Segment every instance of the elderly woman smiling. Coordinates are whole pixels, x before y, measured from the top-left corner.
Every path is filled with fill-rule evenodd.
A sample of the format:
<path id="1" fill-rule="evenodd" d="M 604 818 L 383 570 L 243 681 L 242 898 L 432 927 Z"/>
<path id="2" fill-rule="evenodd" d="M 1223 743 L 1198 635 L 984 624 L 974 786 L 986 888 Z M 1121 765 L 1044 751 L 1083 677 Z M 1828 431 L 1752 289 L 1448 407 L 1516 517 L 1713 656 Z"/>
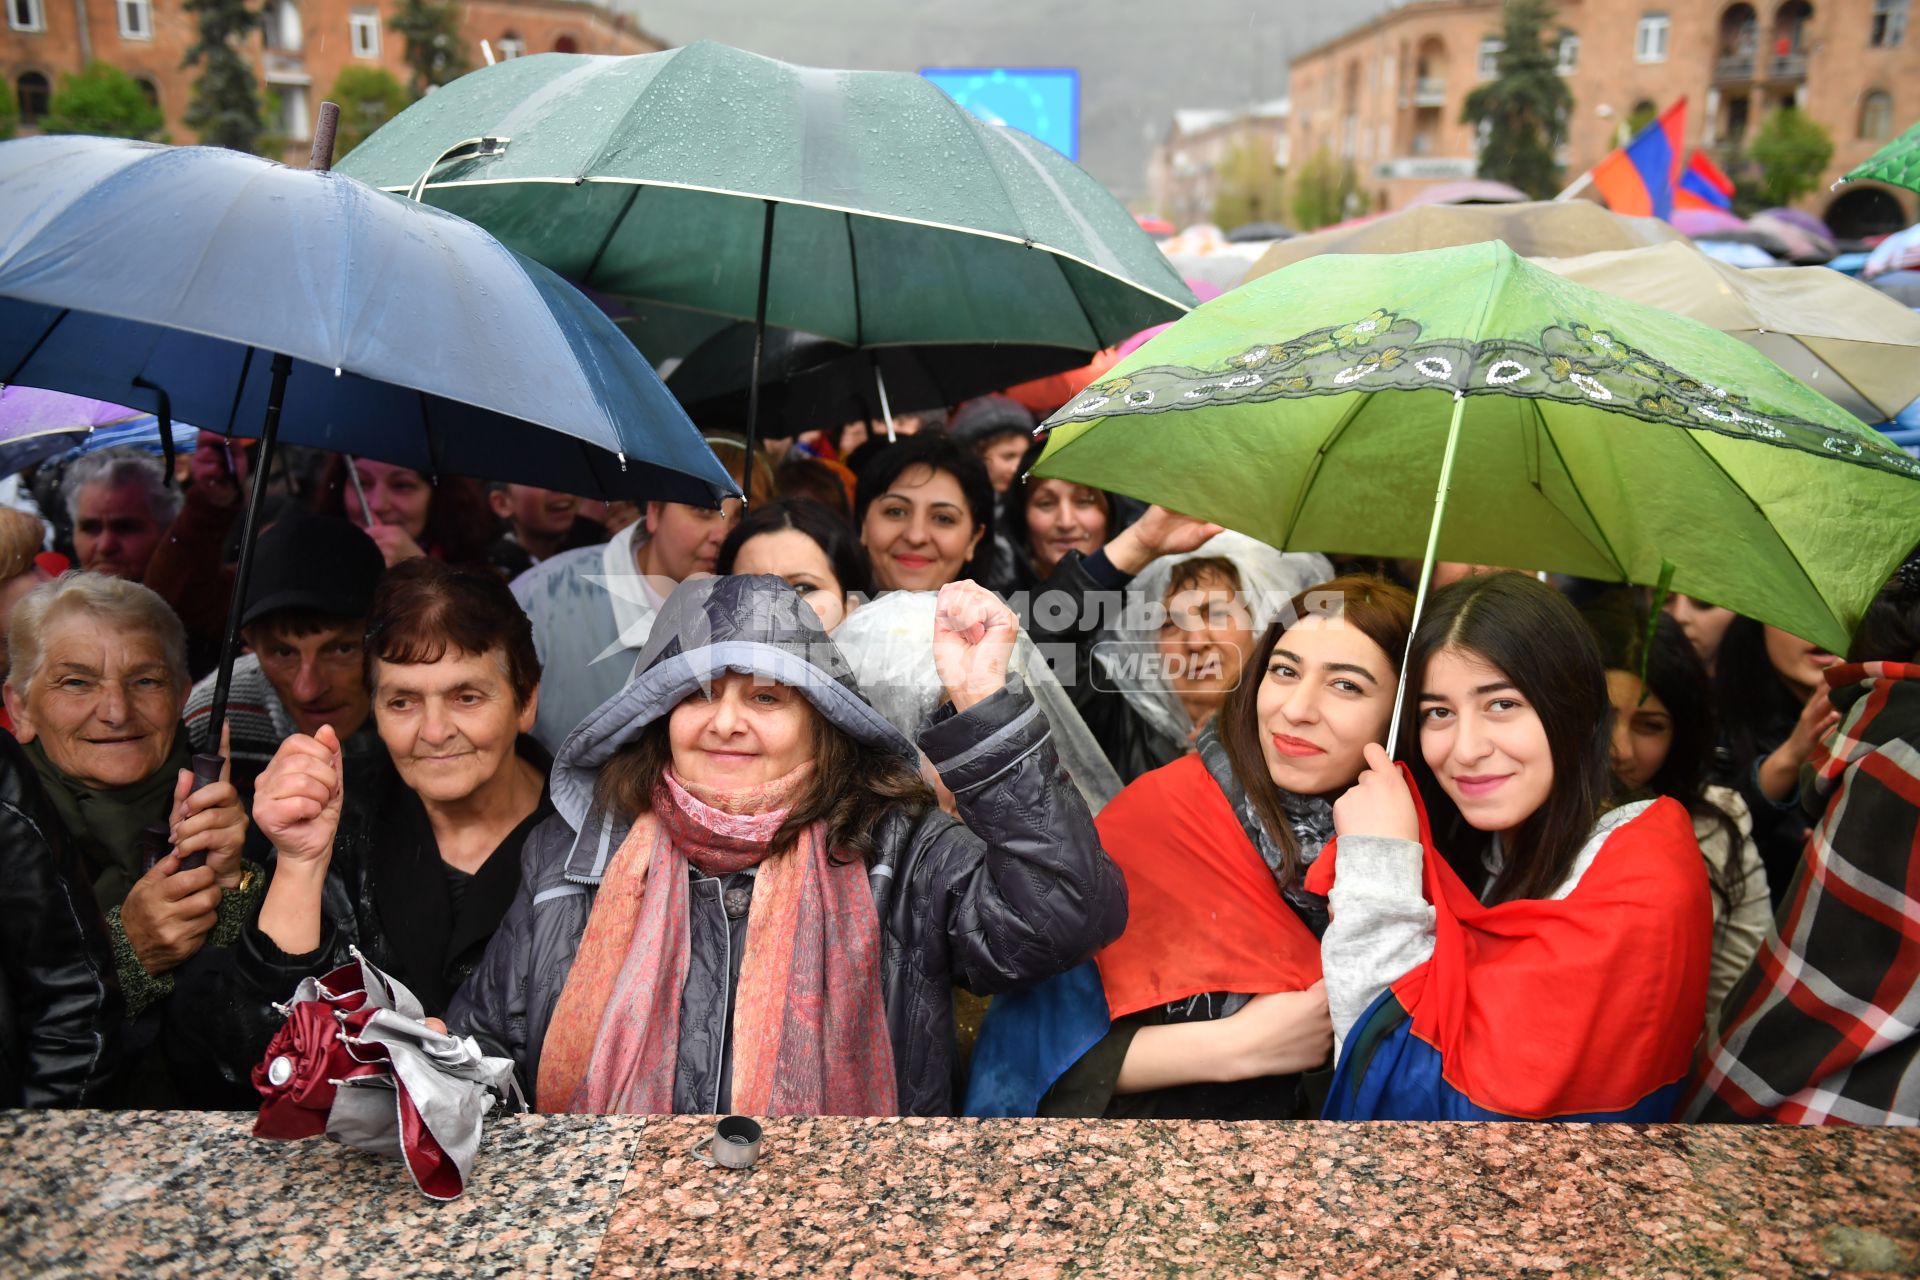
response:
<path id="1" fill-rule="evenodd" d="M 9 619 L 10 668 L 3 695 L 16 732 L 110 920 L 123 990 L 135 1014 L 171 989 L 170 973 L 210 940 L 223 946 L 235 936 L 257 894 L 257 876 L 240 858 L 248 824 L 235 789 L 225 780 L 194 790 L 181 714 L 189 688 L 183 627 L 168 606 L 145 586 L 100 574 L 68 573 L 27 593 Z M 173 850 L 145 868 L 142 833 L 158 826 Z M 204 853 L 205 865 L 182 870 L 183 858 Z"/>
<path id="2" fill-rule="evenodd" d="M 582 723 L 561 747 L 552 783 L 556 814 L 530 838 L 520 893 L 482 963 L 447 1015 L 453 1030 L 513 1059 L 542 1111 L 794 1114 L 950 1114 L 953 1107 L 954 983 L 981 994 L 1017 989 L 1073 965 L 1120 932 L 1126 888 L 1054 753 L 1045 718 L 1007 667 L 1017 623 L 997 597 L 969 581 L 942 590 L 931 655 L 951 702 L 918 739 L 956 799 L 965 825 L 942 813 L 918 774 L 915 748 L 868 704 L 814 610 L 779 577 L 738 575 L 683 583 L 665 603 L 631 684 Z"/>

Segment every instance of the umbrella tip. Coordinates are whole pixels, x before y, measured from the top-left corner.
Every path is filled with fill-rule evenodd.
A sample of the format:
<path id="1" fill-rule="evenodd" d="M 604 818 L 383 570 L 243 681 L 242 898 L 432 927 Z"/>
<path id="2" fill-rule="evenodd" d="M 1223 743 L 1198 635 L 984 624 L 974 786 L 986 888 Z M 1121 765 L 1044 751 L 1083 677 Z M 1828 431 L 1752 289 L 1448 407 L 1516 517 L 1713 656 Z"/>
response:
<path id="1" fill-rule="evenodd" d="M 320 108 L 310 154 L 309 169 L 318 172 L 330 171 L 340 111 L 340 106 L 330 101 L 323 101 Z"/>

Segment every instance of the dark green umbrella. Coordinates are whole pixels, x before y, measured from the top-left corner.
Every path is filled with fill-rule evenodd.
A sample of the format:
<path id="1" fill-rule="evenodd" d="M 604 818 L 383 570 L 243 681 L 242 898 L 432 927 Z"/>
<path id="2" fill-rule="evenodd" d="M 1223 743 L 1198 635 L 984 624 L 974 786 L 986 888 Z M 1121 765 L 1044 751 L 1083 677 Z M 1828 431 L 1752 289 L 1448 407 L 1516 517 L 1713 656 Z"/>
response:
<path id="1" fill-rule="evenodd" d="M 900 72 L 816 71 L 702 41 L 681 49 L 629 58 L 552 54 L 515 59 L 465 76 L 417 102 L 353 151 L 340 171 L 462 215 L 556 272 L 601 293 L 812 333 L 851 347 L 995 343 L 1097 350 L 1185 312 L 1193 297 L 1131 215 L 1101 185 L 1053 149 L 1017 131 L 983 123 L 921 77 Z"/>
<path id="2" fill-rule="evenodd" d="M 1841 177 L 1834 186 L 1850 181 L 1871 180 L 1920 191 L 1920 123 L 1916 123 L 1898 138 L 1876 151 L 1865 161 Z"/>

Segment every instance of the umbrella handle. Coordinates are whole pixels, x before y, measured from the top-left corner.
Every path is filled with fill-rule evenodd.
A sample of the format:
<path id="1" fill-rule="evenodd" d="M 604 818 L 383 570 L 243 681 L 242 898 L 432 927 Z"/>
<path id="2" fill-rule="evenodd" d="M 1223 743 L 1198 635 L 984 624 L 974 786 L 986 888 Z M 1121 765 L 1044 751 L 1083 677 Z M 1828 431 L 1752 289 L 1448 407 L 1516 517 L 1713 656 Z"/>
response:
<path id="1" fill-rule="evenodd" d="M 1436 554 L 1438 537 L 1446 504 L 1462 421 L 1465 399 L 1461 391 L 1455 389 L 1452 414 L 1437 487 L 1433 514 L 1419 578 L 1409 633 L 1407 652 L 1403 655 L 1389 727 L 1387 751 L 1391 758 L 1397 750 L 1404 701 L 1408 685 L 1414 674 L 1408 670 L 1414 639 L 1421 622 Z"/>
<path id="2" fill-rule="evenodd" d="M 143 377 L 137 376 L 131 381 L 135 387 L 153 391 L 156 395 L 165 473 L 164 478 L 165 488 L 178 487 L 175 476 L 176 464 L 176 450 L 173 438 L 173 428 L 169 395 L 165 389 Z"/>

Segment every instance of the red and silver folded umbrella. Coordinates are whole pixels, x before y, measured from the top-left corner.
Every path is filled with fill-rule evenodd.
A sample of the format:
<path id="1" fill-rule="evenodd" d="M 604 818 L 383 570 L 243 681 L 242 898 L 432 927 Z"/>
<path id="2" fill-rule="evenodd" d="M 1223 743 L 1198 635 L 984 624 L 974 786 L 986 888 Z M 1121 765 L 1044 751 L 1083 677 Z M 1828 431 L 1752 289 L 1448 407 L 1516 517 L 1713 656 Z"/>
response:
<path id="1" fill-rule="evenodd" d="M 475 1040 L 439 1032 L 426 1025 L 424 1009 L 409 990 L 353 951 L 354 961 L 320 978 L 304 978 L 284 1010 L 287 1021 L 251 1074 L 264 1100 L 253 1132 L 258 1138 L 293 1139 L 321 1136 L 357 1149 L 402 1158 L 420 1191 L 438 1201 L 460 1196 L 479 1145 L 483 1117 L 499 1098 L 521 1097 L 510 1059 L 483 1056 Z"/>

